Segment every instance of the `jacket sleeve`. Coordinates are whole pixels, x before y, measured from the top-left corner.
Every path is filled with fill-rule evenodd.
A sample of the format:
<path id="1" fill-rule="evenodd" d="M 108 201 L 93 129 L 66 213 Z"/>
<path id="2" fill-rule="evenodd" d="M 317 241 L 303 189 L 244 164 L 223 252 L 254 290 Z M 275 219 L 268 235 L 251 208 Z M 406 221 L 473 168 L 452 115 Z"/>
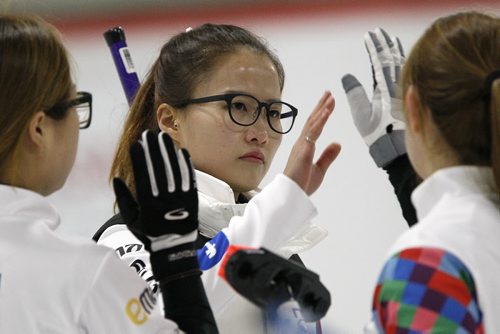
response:
<path id="1" fill-rule="evenodd" d="M 157 283 L 154 279 L 149 258 L 149 252 L 144 247 L 141 241 L 136 238 L 128 229 L 119 216 L 115 216 L 113 219 L 115 224 L 107 227 L 99 237 L 97 243 L 113 249 L 121 260 L 125 262 L 130 267 L 134 269 L 136 273 L 148 283 L 152 291 L 157 292 L 159 288 Z"/>
<path id="2" fill-rule="evenodd" d="M 230 244 L 256 248 L 263 247 L 279 253 L 280 248 L 284 246 L 286 242 L 308 227 L 310 221 L 317 213 L 316 209 L 309 198 L 295 182 L 284 175 L 280 174 L 258 194 L 249 201 L 243 216 L 236 216 L 231 219 L 228 227 L 222 230 L 199 251 L 198 256 L 200 267 L 204 272 L 202 277 L 213 312 L 217 315 L 227 307 L 236 293 L 218 274 L 222 259 Z"/>
<path id="3" fill-rule="evenodd" d="M 156 298 L 147 286 L 147 284 L 116 258 L 112 252 L 107 251 L 100 265 L 97 270 L 80 309 L 78 322 L 80 328 L 86 332 L 99 334 L 112 333 L 134 334 L 143 333 L 181 333 L 176 324 L 165 318 L 155 302 Z"/>
<path id="4" fill-rule="evenodd" d="M 230 244 L 243 245 L 249 247 L 265 247 L 272 251 L 277 252 L 293 237 L 309 227 L 310 221 L 317 213 L 316 209 L 309 198 L 295 182 L 284 175 L 280 174 L 258 194 L 249 201 L 243 216 L 235 216 L 231 218 L 229 225 L 210 240 L 198 251 L 198 260 L 203 271 L 202 279 L 212 310 L 216 316 L 226 308 L 233 297 L 237 294 L 223 279 L 218 276 L 220 265 L 226 251 Z M 157 283 L 153 279 L 148 253 L 137 238 L 124 225 L 120 224 L 109 227 L 100 236 L 98 243 L 113 248 L 123 261 L 135 269 L 140 276 L 149 281 L 153 291 L 158 291 Z"/>
<path id="5" fill-rule="evenodd" d="M 384 333 L 400 332 L 409 333 L 484 333 L 483 315 L 477 298 L 476 287 L 472 275 L 462 261 L 452 254 L 437 248 L 419 247 L 405 249 L 394 255 L 387 261 L 379 277 L 373 298 L 373 327 Z"/>

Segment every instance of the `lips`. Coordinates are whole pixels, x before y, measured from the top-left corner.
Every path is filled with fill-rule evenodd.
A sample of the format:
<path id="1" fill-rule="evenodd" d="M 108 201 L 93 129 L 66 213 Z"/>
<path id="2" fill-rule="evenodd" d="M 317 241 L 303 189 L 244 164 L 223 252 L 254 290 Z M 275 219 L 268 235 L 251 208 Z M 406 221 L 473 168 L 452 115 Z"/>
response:
<path id="1" fill-rule="evenodd" d="M 258 151 L 254 151 L 250 152 L 244 154 L 238 158 L 246 161 L 263 164 L 265 161 L 265 159 L 264 154 Z"/>

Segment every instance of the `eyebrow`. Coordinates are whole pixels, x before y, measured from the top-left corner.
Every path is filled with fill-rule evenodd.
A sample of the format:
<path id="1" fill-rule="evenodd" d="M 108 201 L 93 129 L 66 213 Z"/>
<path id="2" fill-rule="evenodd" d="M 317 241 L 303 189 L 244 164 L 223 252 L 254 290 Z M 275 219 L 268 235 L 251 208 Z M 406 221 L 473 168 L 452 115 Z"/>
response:
<path id="1" fill-rule="evenodd" d="M 219 95 L 230 94 L 240 94 L 249 95 L 256 98 L 254 95 L 248 92 L 242 91 L 230 90 L 228 90 L 223 92 Z M 283 101 L 279 98 L 275 98 L 277 99 L 273 99 L 259 100 L 259 101 L 268 103 L 275 102 L 281 102 Z"/>

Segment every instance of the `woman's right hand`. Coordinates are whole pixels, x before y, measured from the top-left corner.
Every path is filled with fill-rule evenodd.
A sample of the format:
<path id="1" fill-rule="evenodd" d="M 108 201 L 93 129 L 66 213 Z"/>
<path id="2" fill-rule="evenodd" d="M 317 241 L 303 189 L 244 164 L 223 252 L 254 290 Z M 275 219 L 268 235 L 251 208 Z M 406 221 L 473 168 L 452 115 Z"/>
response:
<path id="1" fill-rule="evenodd" d="M 309 195 L 313 193 L 319 188 L 328 169 L 331 164 L 336 158 L 340 152 L 341 148 L 340 144 L 333 142 L 326 147 L 317 161 L 313 164 L 316 142 L 321 134 L 323 129 L 335 106 L 335 101 L 330 91 L 326 91 L 309 117 L 304 126 L 300 136 L 294 145 L 290 154 L 284 173 L 286 175 L 293 180 Z"/>

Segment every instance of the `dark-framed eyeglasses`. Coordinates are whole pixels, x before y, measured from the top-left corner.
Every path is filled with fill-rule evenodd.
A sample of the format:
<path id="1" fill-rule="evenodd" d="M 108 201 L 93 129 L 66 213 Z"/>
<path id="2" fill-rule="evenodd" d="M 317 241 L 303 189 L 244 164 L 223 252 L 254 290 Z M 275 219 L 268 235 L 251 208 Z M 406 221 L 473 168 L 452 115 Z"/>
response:
<path id="1" fill-rule="evenodd" d="M 80 129 L 85 129 L 89 127 L 91 122 L 92 114 L 92 97 L 91 93 L 81 91 L 76 93 L 76 98 L 66 101 L 57 104 L 45 112 L 49 115 L 57 119 L 62 117 L 69 108 L 75 107 L 79 120 Z"/>
<path id="2" fill-rule="evenodd" d="M 182 107 L 186 105 L 219 101 L 225 101 L 227 105 L 229 114 L 232 121 L 237 124 L 243 126 L 251 126 L 257 121 L 260 115 L 262 108 L 266 109 L 266 118 L 271 129 L 277 133 L 284 134 L 288 133 L 292 128 L 298 112 L 297 108 L 283 101 L 272 101 L 268 103 L 259 101 L 258 99 L 251 95 L 239 93 L 229 93 L 227 94 L 217 95 L 187 100 L 177 104 L 177 107 Z"/>

